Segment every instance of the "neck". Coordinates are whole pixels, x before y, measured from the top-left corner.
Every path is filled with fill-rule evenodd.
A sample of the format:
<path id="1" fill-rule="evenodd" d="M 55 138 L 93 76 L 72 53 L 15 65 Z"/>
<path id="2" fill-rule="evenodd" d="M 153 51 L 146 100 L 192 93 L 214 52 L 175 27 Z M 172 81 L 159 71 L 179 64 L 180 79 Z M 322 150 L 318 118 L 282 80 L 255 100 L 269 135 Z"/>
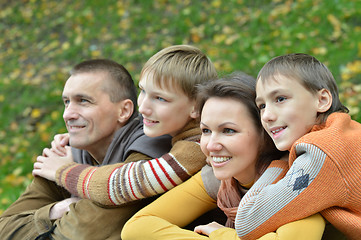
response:
<path id="1" fill-rule="evenodd" d="M 92 157 L 97 164 L 99 165 L 103 162 L 106 152 L 107 151 L 103 152 L 98 151 L 96 152 L 92 151 L 88 151 L 88 152 Z"/>
<path id="2" fill-rule="evenodd" d="M 102 163 L 104 159 L 111 142 L 109 142 L 105 144 L 100 145 L 102 146 L 97 145 L 89 149 L 85 149 L 92 157 L 98 164 L 100 164 Z"/>

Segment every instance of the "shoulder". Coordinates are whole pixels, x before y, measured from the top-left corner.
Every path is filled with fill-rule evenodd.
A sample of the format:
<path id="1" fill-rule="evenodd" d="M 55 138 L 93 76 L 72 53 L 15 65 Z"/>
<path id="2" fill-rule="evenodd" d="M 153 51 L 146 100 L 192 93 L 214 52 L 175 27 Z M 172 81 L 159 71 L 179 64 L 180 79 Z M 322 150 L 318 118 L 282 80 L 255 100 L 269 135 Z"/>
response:
<path id="1" fill-rule="evenodd" d="M 156 158 L 161 156 L 164 154 L 169 152 L 171 148 L 171 136 L 167 135 L 165 135 L 157 137 L 152 138 L 145 135 L 143 135 L 139 137 L 129 146 L 128 151 L 130 151 L 142 153 L 153 158 Z"/>
<path id="2" fill-rule="evenodd" d="M 206 190 L 209 195 L 210 196 L 215 200 L 217 199 L 217 195 L 220 187 L 221 181 L 216 178 L 213 172 L 212 166 L 206 165 L 201 169 L 201 175 L 202 181 Z"/>
<path id="3" fill-rule="evenodd" d="M 347 145 L 349 142 L 354 141 L 361 143 L 361 124 L 351 119 L 349 115 L 344 113 L 332 113 L 328 118 L 325 123 L 319 125 L 315 125 L 310 132 L 302 137 L 296 141 L 296 145 L 300 143 L 306 143 L 313 144 L 320 148 L 329 147 L 334 148 L 337 146 Z"/>

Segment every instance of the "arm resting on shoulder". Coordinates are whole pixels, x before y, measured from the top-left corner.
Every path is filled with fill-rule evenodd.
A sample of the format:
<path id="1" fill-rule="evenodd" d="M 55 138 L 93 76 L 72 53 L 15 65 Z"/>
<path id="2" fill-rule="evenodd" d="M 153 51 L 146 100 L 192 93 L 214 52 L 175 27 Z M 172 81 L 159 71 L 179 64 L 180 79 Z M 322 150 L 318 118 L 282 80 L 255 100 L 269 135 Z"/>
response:
<path id="1" fill-rule="evenodd" d="M 215 200 L 210 197 L 207 193 L 202 182 L 201 173 L 199 172 L 187 181 L 175 188 L 164 194 L 155 201 L 141 210 L 130 219 L 123 228 L 122 235 L 122 240 L 131 239 L 154 239 L 161 240 L 172 239 L 176 240 L 201 239 L 206 239 L 208 238 L 191 231 L 180 228 L 185 226 L 208 211 L 217 207 Z"/>
<path id="2" fill-rule="evenodd" d="M 97 167 L 92 167 L 88 165 L 74 164 L 67 165 L 57 171 L 56 181 L 59 185 L 64 187 L 73 194 L 82 198 L 87 198 L 105 205 L 120 205 L 125 203 L 158 195 L 167 191 L 183 182 L 202 168 L 205 164 L 205 157 L 202 152 L 198 143 L 190 141 L 180 140 L 175 143 L 169 153 L 163 155 L 162 157 L 150 160 L 144 160 L 138 159 L 138 161 Z"/>
<path id="3" fill-rule="evenodd" d="M 325 221 L 320 214 L 316 214 L 309 217 L 300 220 L 285 224 L 277 229 L 276 232 L 267 233 L 267 234 L 257 239 L 259 240 L 306 240 L 320 240 L 323 234 L 325 226 Z M 231 228 L 221 228 L 214 231 L 209 235 L 209 239 L 220 240 L 237 240 L 241 239 L 237 235 L 236 230 Z"/>

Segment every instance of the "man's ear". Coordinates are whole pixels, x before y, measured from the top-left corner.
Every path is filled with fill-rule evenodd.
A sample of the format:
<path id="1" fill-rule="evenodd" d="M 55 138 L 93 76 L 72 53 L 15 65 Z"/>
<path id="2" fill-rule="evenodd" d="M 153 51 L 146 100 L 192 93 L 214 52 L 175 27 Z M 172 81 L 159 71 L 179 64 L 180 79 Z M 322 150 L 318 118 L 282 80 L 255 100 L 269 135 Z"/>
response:
<path id="1" fill-rule="evenodd" d="M 318 111 L 319 113 L 323 113 L 329 110 L 332 104 L 332 95 L 329 90 L 322 88 L 324 89 L 319 90 L 317 94 L 318 96 Z"/>
<path id="2" fill-rule="evenodd" d="M 133 103 L 130 99 L 126 99 L 122 101 L 121 100 L 120 104 L 118 120 L 120 123 L 125 124 L 132 115 L 134 110 L 134 105 Z"/>

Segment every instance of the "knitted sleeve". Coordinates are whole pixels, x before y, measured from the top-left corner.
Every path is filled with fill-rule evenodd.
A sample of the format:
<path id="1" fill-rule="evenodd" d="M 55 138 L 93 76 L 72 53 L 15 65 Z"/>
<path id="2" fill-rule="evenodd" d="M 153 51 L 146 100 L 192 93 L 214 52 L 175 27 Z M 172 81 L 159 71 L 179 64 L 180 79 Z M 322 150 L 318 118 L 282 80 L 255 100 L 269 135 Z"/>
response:
<path id="1" fill-rule="evenodd" d="M 192 231 L 181 228 L 187 225 L 200 216 L 208 211 L 217 207 L 216 201 L 209 196 L 204 186 L 200 171 L 187 181 L 175 188 L 164 194 L 141 210 L 134 215 L 126 224 L 122 230 L 121 238 L 126 239 L 141 240 L 145 239 L 170 240 L 185 240 L 208 239 L 208 237 L 200 235 Z"/>
<path id="2" fill-rule="evenodd" d="M 278 178 L 282 171 L 278 166 L 271 165 L 243 198 L 240 203 L 238 210 L 235 224 L 238 236 L 244 239 L 255 239 L 269 232 L 272 232 L 284 224 L 304 218 L 312 215 L 335 204 L 342 204 L 341 201 L 346 198 L 345 188 L 342 177 L 334 164 L 322 150 L 311 144 L 302 143 L 295 146 L 296 152 L 295 160 L 286 175 L 282 179 L 275 183 L 276 178 Z M 329 194 L 331 189 L 333 194 Z"/>
<path id="3" fill-rule="evenodd" d="M 192 141 L 181 140 L 174 143 L 169 153 L 163 155 L 162 157 L 150 160 L 141 160 L 134 162 L 117 164 L 98 167 L 73 163 L 57 170 L 56 183 L 68 190 L 72 194 L 83 198 L 87 198 L 105 205 L 120 205 L 128 202 L 161 194 L 183 182 L 202 168 L 205 164 L 205 157 L 200 148 L 199 143 Z"/>

